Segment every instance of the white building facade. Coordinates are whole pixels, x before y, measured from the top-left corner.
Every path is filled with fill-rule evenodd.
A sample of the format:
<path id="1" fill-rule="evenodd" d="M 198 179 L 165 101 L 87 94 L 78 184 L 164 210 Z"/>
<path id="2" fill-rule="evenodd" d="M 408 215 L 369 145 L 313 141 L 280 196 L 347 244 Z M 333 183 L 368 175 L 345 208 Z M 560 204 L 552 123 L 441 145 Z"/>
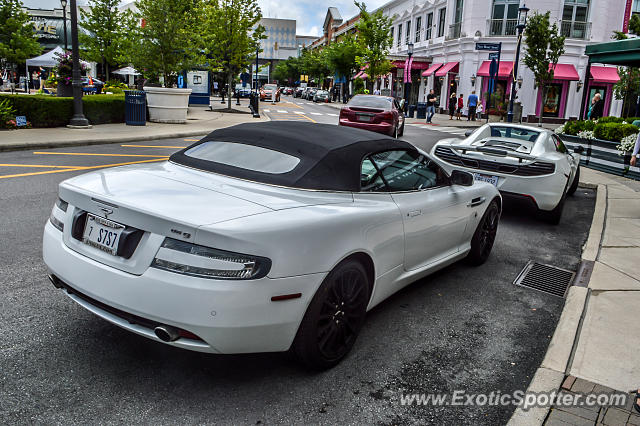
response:
<path id="1" fill-rule="evenodd" d="M 502 43 L 500 70 L 495 90 L 506 106 L 511 90 L 517 39 L 517 24 L 519 0 L 395 0 L 381 7 L 385 15 L 393 17 L 393 46 L 389 54 L 398 68 L 376 84 L 391 89 L 396 96 L 400 96 L 404 70 L 403 59 L 407 57 L 408 42 L 414 43 L 413 66 L 411 70 L 412 89 L 410 95 L 410 103 L 423 102 L 429 90 L 434 89 L 439 98 L 441 107 L 446 108 L 446 100 L 453 92 L 464 95 L 464 100 L 473 90 L 480 97 L 486 109 L 486 94 L 489 88 L 489 52 L 476 50 L 476 43 Z M 622 31 L 632 11 L 628 0 L 529 0 L 525 5 L 530 8 L 529 16 L 536 12 L 543 13 L 550 11 L 551 21 L 557 23 L 562 35 L 566 36 L 565 50 L 555 71 L 555 79 L 549 83 L 548 92 L 544 103 L 535 85 L 533 73 L 522 63 L 526 46 L 523 41 L 517 74 L 522 80 L 522 86 L 516 89 L 516 100 L 522 103 L 524 117 L 534 118 L 541 110 L 546 121 L 562 121 L 574 117 L 579 118 L 590 102 L 582 100 L 586 90 L 588 100 L 598 91 L 605 100 L 605 115 L 620 114 L 622 101 L 614 99 L 612 87 L 617 78 L 617 68 L 593 63 L 587 76 L 588 57 L 583 53 L 587 44 L 611 41 L 612 31 Z"/>

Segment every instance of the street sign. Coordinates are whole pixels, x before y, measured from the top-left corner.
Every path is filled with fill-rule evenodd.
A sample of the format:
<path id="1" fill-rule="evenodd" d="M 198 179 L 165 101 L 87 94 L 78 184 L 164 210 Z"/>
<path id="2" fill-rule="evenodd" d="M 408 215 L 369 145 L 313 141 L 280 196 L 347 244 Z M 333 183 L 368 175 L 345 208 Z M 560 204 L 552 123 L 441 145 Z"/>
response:
<path id="1" fill-rule="evenodd" d="M 16 126 L 22 127 L 27 125 L 27 121 L 26 116 L 16 116 Z"/>
<path id="2" fill-rule="evenodd" d="M 497 52 L 491 52 L 490 54 L 489 52 L 488 59 L 491 60 L 499 60 L 500 56 L 501 55 Z"/>
<path id="3" fill-rule="evenodd" d="M 475 48 L 476 50 L 489 51 L 497 51 L 501 50 L 501 43 L 476 43 L 476 47 Z"/>

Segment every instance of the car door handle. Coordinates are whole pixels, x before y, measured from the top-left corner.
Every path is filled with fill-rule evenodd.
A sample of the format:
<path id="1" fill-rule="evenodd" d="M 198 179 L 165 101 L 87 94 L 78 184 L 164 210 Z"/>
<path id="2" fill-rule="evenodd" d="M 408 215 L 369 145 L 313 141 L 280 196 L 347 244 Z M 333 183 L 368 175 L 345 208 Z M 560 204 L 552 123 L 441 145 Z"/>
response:
<path id="1" fill-rule="evenodd" d="M 408 212 L 407 216 L 409 217 L 413 217 L 418 216 L 422 214 L 422 211 L 420 210 L 416 210 Z"/>
<path id="2" fill-rule="evenodd" d="M 467 205 L 467 207 L 474 207 L 483 204 L 486 200 L 486 198 L 484 197 L 479 197 L 472 199 Z"/>

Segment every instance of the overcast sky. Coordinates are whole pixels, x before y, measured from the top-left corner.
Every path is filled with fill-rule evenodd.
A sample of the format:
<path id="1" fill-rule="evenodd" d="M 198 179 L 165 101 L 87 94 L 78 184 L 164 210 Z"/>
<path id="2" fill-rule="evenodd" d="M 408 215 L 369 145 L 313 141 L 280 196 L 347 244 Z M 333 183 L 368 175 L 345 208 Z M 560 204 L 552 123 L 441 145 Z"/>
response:
<path id="1" fill-rule="evenodd" d="M 264 17 L 274 18 L 293 19 L 297 20 L 297 34 L 302 35 L 319 36 L 322 31 L 322 27 L 327 10 L 329 6 L 337 7 L 341 14 L 343 19 L 346 20 L 356 15 L 357 8 L 352 0 L 331 0 L 327 2 L 315 0 L 258 0 L 259 5 L 261 6 Z M 22 0 L 25 6 L 29 8 L 37 8 L 48 9 L 59 8 L 60 4 L 58 0 Z M 389 0 L 367 0 L 366 3 L 369 10 L 375 9 Z M 88 2 L 87 0 L 77 0 L 78 4 L 84 4 Z M 127 4 L 130 0 L 126 0 L 122 2 Z"/>

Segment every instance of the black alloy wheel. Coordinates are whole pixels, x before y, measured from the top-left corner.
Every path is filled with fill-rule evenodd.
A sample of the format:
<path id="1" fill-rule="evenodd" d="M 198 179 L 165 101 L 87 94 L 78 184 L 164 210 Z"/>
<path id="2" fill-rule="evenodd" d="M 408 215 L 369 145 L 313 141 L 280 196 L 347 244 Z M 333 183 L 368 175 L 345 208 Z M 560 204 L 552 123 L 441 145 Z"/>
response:
<path id="1" fill-rule="evenodd" d="M 484 263 L 490 255 L 495 239 L 497 232 L 500 215 L 500 210 L 496 201 L 494 199 L 488 207 L 476 229 L 471 241 L 471 249 L 466 259 L 473 265 L 480 265 Z"/>
<path id="2" fill-rule="evenodd" d="M 336 267 L 327 277 L 312 300 L 303 319 L 292 347 L 293 352 L 302 363 L 311 368 L 318 369 L 330 368 L 340 362 L 350 351 L 363 325 L 369 298 L 369 289 L 366 272 L 361 264 L 353 260 L 347 260 Z"/>

